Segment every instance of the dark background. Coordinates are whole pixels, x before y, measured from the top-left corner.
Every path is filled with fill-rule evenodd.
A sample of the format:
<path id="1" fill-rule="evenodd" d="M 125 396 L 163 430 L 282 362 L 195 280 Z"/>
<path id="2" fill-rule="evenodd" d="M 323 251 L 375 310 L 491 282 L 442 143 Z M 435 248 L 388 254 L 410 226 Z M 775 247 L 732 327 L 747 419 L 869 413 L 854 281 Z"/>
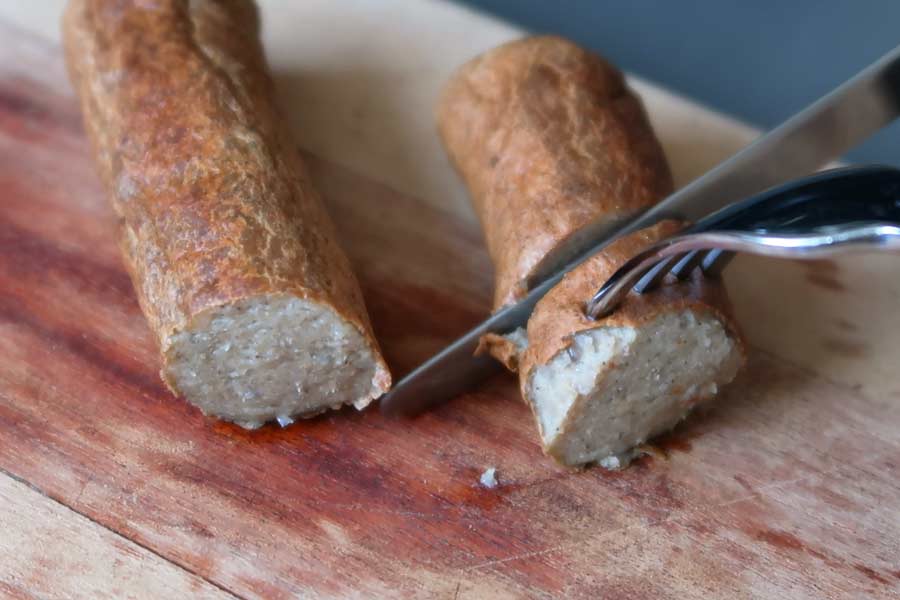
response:
<path id="1" fill-rule="evenodd" d="M 900 0 L 458 0 L 465 4 L 494 14 L 534 32 L 561 34 L 601 53 L 623 69 L 764 129 L 772 128 L 900 43 Z M 900 123 L 893 124 L 847 156 L 853 161 L 900 164 Z"/>

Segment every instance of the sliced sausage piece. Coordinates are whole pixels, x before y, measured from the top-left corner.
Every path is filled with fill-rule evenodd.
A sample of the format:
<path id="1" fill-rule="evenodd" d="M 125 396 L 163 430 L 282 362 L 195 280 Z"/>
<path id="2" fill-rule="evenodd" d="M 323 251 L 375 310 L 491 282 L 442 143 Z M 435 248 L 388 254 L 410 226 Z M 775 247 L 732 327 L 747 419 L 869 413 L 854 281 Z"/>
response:
<path id="1" fill-rule="evenodd" d="M 718 282 L 703 278 L 698 271 L 690 281 L 662 286 L 656 291 L 642 295 L 632 294 L 622 306 L 605 319 L 593 320 L 585 315 L 586 302 L 623 262 L 655 242 L 676 233 L 680 227 L 672 222 L 666 222 L 619 239 L 583 265 L 566 275 L 537 305 L 527 325 L 528 348 L 518 355 L 521 393 L 533 409 L 546 453 L 565 465 L 578 465 L 595 462 L 614 469 L 626 465 L 633 456 L 633 449 L 658 434 L 669 431 L 697 405 L 715 396 L 720 388 L 734 379 L 745 358 L 739 331 L 733 321 L 725 288 Z"/>

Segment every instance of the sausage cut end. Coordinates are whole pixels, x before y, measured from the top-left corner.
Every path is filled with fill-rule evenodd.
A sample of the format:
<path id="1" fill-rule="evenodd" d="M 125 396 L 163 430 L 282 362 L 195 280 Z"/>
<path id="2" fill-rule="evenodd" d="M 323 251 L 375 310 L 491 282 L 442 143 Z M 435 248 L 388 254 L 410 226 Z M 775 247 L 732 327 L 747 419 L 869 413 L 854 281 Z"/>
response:
<path id="1" fill-rule="evenodd" d="M 636 327 L 619 326 L 594 328 L 575 334 L 567 345 L 548 362 L 532 370 L 524 391 L 536 415 L 546 452 L 565 465 L 577 465 L 595 462 L 614 469 L 628 464 L 631 449 L 651 438 L 672 428 L 698 404 L 713 397 L 720 387 L 734 379 L 743 359 L 741 349 L 715 315 L 682 310 L 661 314 L 649 322 Z"/>
<path id="2" fill-rule="evenodd" d="M 174 389 L 188 397 L 205 413 L 252 428 L 271 420 L 287 422 L 296 417 L 307 417 L 348 403 L 361 409 L 387 389 L 387 374 L 363 334 L 326 304 L 287 295 L 264 295 L 249 298 L 197 315 L 185 329 L 172 335 L 169 339 L 163 376 Z"/>

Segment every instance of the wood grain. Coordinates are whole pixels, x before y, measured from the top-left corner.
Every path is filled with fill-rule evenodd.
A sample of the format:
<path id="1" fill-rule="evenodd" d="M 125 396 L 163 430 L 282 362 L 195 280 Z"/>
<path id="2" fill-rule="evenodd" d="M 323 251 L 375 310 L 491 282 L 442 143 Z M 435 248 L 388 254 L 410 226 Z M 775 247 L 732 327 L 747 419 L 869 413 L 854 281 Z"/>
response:
<path id="1" fill-rule="evenodd" d="M 212 421 L 167 393 L 157 376 L 156 350 L 118 257 L 108 208 L 91 165 L 73 100 L 64 82 L 26 74 L 56 72 L 54 53 L 44 51 L 0 73 L 0 443 L 0 469 L 160 557 L 242 598 L 424 597 L 725 598 L 789 596 L 815 598 L 895 597 L 900 587 L 899 405 L 757 351 L 748 370 L 711 412 L 693 417 L 660 445 L 662 451 L 622 473 L 564 471 L 541 456 L 530 414 L 517 397 L 515 381 L 504 376 L 416 421 L 387 420 L 374 411 L 346 410 L 282 430 L 270 427 L 252 433 Z M 400 375 L 482 317 L 488 311 L 491 275 L 478 230 L 455 212 L 402 195 L 327 162 L 308 158 L 362 282 L 375 329 L 394 371 Z M 477 477 L 488 465 L 498 468 L 499 488 L 480 488 Z M 0 573 L 14 572 L 16 547 L 0 546 Z M 27 515 L 45 531 L 47 518 L 37 509 Z M 16 44 L 18 33 L 4 29 L 4 44 Z"/>
<path id="2" fill-rule="evenodd" d="M 4 532 L 0 538 L 0 598 L 91 598 L 96 599 L 179 598 L 228 599 L 234 596 L 166 561 L 147 550 L 75 513 L 24 484 L 2 474 L 0 478 L 0 531 Z"/>

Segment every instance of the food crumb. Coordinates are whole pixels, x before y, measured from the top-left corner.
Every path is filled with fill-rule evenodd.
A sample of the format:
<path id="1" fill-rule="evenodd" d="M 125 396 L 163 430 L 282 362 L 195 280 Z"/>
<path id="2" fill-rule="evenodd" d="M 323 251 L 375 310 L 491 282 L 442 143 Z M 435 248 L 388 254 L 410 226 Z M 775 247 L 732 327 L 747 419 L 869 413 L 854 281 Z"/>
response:
<path id="1" fill-rule="evenodd" d="M 289 416 L 285 415 L 280 415 L 276 417 L 276 419 L 279 425 L 283 428 L 287 427 L 294 423 L 294 419 Z"/>
<path id="2" fill-rule="evenodd" d="M 600 460 L 599 463 L 601 467 L 611 470 L 615 470 L 621 468 L 621 462 L 618 456 L 614 455 L 610 455 Z"/>
<path id="3" fill-rule="evenodd" d="M 498 486 L 498 481 L 496 475 L 496 468 L 492 467 L 489 467 L 482 473 L 479 480 L 481 485 L 487 488 L 492 489 Z"/>

